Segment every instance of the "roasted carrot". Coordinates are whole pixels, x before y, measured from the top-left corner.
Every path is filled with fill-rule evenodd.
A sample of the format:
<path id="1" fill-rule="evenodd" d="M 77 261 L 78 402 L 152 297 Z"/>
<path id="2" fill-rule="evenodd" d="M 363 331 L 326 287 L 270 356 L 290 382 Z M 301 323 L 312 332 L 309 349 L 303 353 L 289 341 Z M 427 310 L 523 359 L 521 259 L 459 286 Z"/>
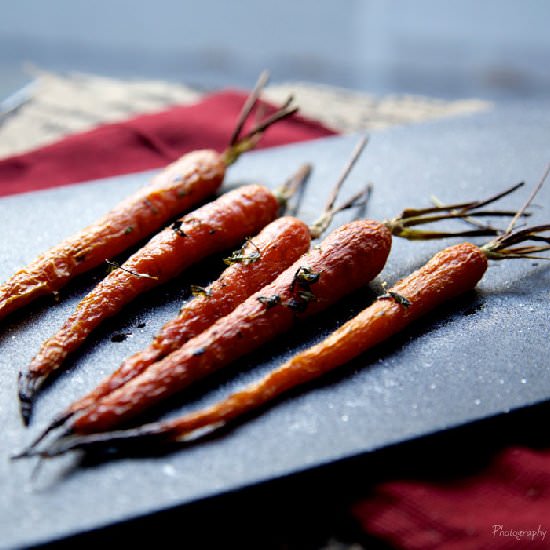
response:
<path id="1" fill-rule="evenodd" d="M 232 420 L 271 401 L 290 389 L 310 381 L 342 365 L 401 331 L 417 319 L 442 304 L 474 288 L 487 270 L 488 259 L 498 260 L 512 258 L 540 258 L 537 253 L 550 250 L 550 238 L 542 235 L 550 230 L 550 223 L 513 231 L 516 215 L 505 233 L 481 247 L 468 243 L 458 244 L 439 252 L 421 268 L 395 285 L 372 304 L 321 342 L 295 356 L 257 382 L 209 407 L 166 422 L 154 423 L 133 429 L 79 436 L 63 436 L 44 450 L 28 453 L 47 457 L 61 454 L 73 449 L 83 449 L 100 446 L 117 446 L 173 442 L 191 439 L 225 425 Z M 527 240 L 547 243 L 534 246 L 515 246 Z M 525 206 L 523 211 L 534 197 L 533 193 Z"/>
<path id="2" fill-rule="evenodd" d="M 25 373 L 20 373 L 19 394 L 23 418 L 27 421 L 30 417 L 33 397 L 44 381 L 53 371 L 59 368 L 66 357 L 83 343 L 91 332 L 103 321 L 120 311 L 124 306 L 141 294 L 173 278 L 191 265 L 210 255 L 233 247 L 249 235 L 253 235 L 276 217 L 280 204 L 277 194 L 265 187 L 258 185 L 248 185 L 230 192 L 183 217 L 159 233 L 118 268 L 113 271 L 94 288 L 80 303 L 58 332 L 44 343 Z"/>
<path id="3" fill-rule="evenodd" d="M 150 185 L 141 189 L 118 205 L 99 220 L 46 252 L 26 267 L 20 270 L 0 287 L 0 318 L 22 307 L 41 295 L 52 294 L 60 289 L 73 278 L 99 265 L 109 258 L 116 256 L 159 228 L 169 219 L 193 206 L 215 192 L 222 182 L 225 174 L 225 164 L 222 157 L 217 152 L 204 150 L 187 154 L 154 178 Z"/>
<path id="4" fill-rule="evenodd" d="M 151 182 L 120 203 L 104 216 L 86 228 L 44 253 L 30 264 L 16 273 L 0 287 L 0 319 L 29 303 L 39 296 L 55 293 L 75 277 L 101 264 L 107 259 L 112 258 L 123 252 L 160 228 L 169 220 L 193 207 L 215 193 L 222 183 L 228 166 L 237 160 L 240 155 L 254 146 L 258 137 L 270 125 L 295 111 L 286 104 L 281 110 L 256 127 L 253 131 L 241 138 L 234 134 L 226 151 L 221 153 L 211 150 L 202 150 L 186 154 L 163 170 Z M 266 79 L 263 74 L 241 114 L 236 130 L 240 131 Z"/>

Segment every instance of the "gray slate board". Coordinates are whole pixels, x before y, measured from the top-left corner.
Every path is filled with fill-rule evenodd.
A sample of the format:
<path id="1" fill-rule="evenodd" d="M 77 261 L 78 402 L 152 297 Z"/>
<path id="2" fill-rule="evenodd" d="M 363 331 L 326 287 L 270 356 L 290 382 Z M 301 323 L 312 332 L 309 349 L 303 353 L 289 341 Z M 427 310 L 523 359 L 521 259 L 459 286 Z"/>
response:
<path id="1" fill-rule="evenodd" d="M 91 388 L 129 354 L 143 347 L 188 296 L 189 283 L 207 283 L 222 267 L 219 257 L 198 267 L 175 283 L 153 292 L 104 326 L 70 363 L 70 369 L 57 378 L 39 398 L 32 427 L 26 430 L 20 423 L 16 395 L 17 372 L 27 364 L 43 340 L 51 334 L 105 270 L 84 276 L 61 293 L 61 301 L 45 300 L 3 321 L 0 339 L 0 420 L 3 430 L 0 458 L 0 546 L 12 547 L 50 540 L 311 468 L 545 400 L 550 397 L 550 371 L 547 356 L 549 331 L 550 271 L 542 262 L 503 262 L 492 266 L 477 290 L 426 319 L 376 352 L 363 356 L 338 373 L 282 401 L 222 436 L 163 456 L 128 458 L 83 467 L 75 455 L 47 463 L 34 486 L 29 480 L 30 462 L 10 463 L 8 455 L 24 446 L 60 409 Z M 346 191 L 350 193 L 371 179 L 376 185 L 367 215 L 379 219 L 394 216 L 405 206 L 424 206 L 433 193 L 446 202 L 483 197 L 522 179 L 534 186 L 549 160 L 550 113 L 549 104 L 510 105 L 482 115 L 374 133 L 367 151 L 348 180 Z M 35 257 L 40 252 L 97 217 L 130 191 L 145 183 L 151 174 L 139 174 L 1 199 L 0 281 Z M 388 264 L 379 280 L 323 315 L 170 404 L 161 414 L 172 415 L 210 402 L 258 377 L 304 346 L 317 341 L 370 302 L 382 279 L 391 282 L 417 268 L 443 245 L 439 243 L 410 243 L 396 241 Z M 229 184 L 259 181 L 275 186 L 303 161 L 315 162 L 316 169 L 305 196 L 301 217 L 312 222 L 356 139 L 350 135 L 248 154 L 229 172 Z M 549 220 L 549 185 L 541 192 L 533 221 Z M 526 198 L 526 189 L 505 203 L 513 208 Z M 110 336 L 121 331 L 129 335 L 122 343 L 113 343 Z"/>

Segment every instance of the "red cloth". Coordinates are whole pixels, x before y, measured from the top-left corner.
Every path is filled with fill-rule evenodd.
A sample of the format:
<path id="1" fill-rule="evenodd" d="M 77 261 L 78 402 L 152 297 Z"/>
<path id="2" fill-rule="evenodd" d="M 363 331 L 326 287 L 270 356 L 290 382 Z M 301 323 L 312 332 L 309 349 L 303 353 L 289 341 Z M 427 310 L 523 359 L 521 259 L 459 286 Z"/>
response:
<path id="1" fill-rule="evenodd" d="M 353 513 L 366 531 L 390 543 L 393 547 L 414 550 L 432 550 L 444 548 L 450 550 L 507 549 L 527 548 L 531 549 L 550 548 L 550 450 L 534 450 L 522 447 L 510 447 L 496 454 L 490 463 L 471 474 L 458 477 L 449 471 L 449 481 L 430 481 L 424 480 L 390 481 L 377 486 L 370 497 L 357 503 L 353 508 Z"/>
<path id="2" fill-rule="evenodd" d="M 160 112 L 140 116 L 121 122 L 103 125 L 91 130 L 73 135 L 53 144 L 19 155 L 0 160 L 0 196 L 49 188 L 54 186 L 85 181 L 161 167 L 194 149 L 211 148 L 221 151 L 225 149 L 246 95 L 236 91 L 224 91 L 209 96 L 195 104 L 173 107 Z M 335 133 L 316 122 L 295 115 L 269 128 L 257 147 L 262 148 L 329 136 Z M 266 106 L 266 115 L 274 109 Z"/>

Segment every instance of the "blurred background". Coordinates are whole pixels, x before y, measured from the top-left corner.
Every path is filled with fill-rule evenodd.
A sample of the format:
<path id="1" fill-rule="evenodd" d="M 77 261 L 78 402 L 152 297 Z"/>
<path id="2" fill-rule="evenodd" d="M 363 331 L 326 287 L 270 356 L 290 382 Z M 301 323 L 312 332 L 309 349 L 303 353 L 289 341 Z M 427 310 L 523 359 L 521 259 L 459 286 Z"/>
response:
<path id="1" fill-rule="evenodd" d="M 307 81 L 354 89 L 382 95 L 388 93 L 418 94 L 449 99 L 474 97 L 493 100 L 548 97 L 550 93 L 550 3 L 546 0 L 415 0 L 349 0 L 345 2 L 309 0 L 281 0 L 269 3 L 250 0 L 227 2 L 220 0 L 158 0 L 151 2 L 132 0 L 20 0 L 4 3 L 0 20 L 0 99 L 30 80 L 25 64 L 52 71 L 78 71 L 116 77 L 161 79 L 184 83 L 205 90 L 231 85 L 249 88 L 262 68 L 269 68 L 275 81 Z"/>

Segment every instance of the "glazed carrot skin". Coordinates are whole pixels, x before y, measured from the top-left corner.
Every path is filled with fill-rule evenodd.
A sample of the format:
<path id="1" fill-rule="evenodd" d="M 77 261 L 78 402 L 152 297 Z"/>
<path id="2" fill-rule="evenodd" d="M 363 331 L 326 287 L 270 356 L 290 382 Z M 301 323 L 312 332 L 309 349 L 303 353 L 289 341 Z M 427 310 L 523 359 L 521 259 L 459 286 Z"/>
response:
<path id="1" fill-rule="evenodd" d="M 102 321 L 118 312 L 127 304 L 139 295 L 175 277 L 189 266 L 214 253 L 233 248 L 248 235 L 256 233 L 276 217 L 279 206 L 276 196 L 268 189 L 259 185 L 249 185 L 230 192 L 185 216 L 156 235 L 142 248 L 100 282 L 78 305 L 75 311 L 56 334 L 44 343 L 27 370 L 20 379 L 20 396 L 23 404 L 29 400 L 48 375 L 58 368 L 66 357 L 83 343 L 87 337 Z"/>
<path id="2" fill-rule="evenodd" d="M 185 304 L 176 318 L 166 323 L 148 347 L 125 360 L 117 370 L 103 381 L 97 388 L 71 406 L 68 413 L 73 413 L 87 407 L 140 374 L 153 363 L 163 358 L 200 333 L 220 318 L 228 314 L 247 298 L 267 284 L 309 250 L 311 236 L 307 224 L 296 218 L 288 216 L 274 221 L 263 229 L 242 251 L 245 257 L 250 255 L 251 260 L 238 261 L 227 267 L 220 277 L 205 289 L 203 295 L 199 295 Z"/>
<path id="3" fill-rule="evenodd" d="M 446 249 L 438 253 L 424 266 L 394 286 L 388 293 L 388 297 L 379 299 L 318 344 L 298 354 L 256 383 L 207 408 L 167 422 L 147 425 L 136 430 L 136 434 L 158 434 L 171 440 L 185 437 L 195 430 L 216 427 L 265 404 L 290 389 L 314 379 L 346 363 L 402 330 L 409 324 L 438 306 L 475 287 L 486 271 L 487 261 L 485 254 L 475 245 L 464 243 Z M 389 292 L 395 293 L 408 301 L 408 307 L 399 299 L 394 299 Z"/>
<path id="4" fill-rule="evenodd" d="M 99 220 L 40 256 L 29 265 L 16 273 L 0 287 L 0 319 L 27 304 L 39 296 L 57 291 L 73 278 L 99 265 L 107 259 L 116 256 L 160 228 L 170 219 L 198 204 L 217 190 L 223 181 L 226 165 L 222 155 L 212 150 L 204 150 L 187 154 L 169 166 L 154 178 L 150 184 L 140 189 L 113 209 Z"/>
<path id="5" fill-rule="evenodd" d="M 123 422 L 201 378 L 225 366 L 291 328 L 297 320 L 317 313 L 373 279 L 383 268 L 391 247 L 391 234 L 383 224 L 369 220 L 361 220 L 343 226 L 331 233 L 322 243 L 301 258 L 269 284 L 250 297 L 228 315 L 163 359 L 153 364 L 141 374 L 71 419 L 70 428 L 71 433 L 93 433 L 103 431 Z M 296 278 L 299 272 L 307 277 Z"/>

